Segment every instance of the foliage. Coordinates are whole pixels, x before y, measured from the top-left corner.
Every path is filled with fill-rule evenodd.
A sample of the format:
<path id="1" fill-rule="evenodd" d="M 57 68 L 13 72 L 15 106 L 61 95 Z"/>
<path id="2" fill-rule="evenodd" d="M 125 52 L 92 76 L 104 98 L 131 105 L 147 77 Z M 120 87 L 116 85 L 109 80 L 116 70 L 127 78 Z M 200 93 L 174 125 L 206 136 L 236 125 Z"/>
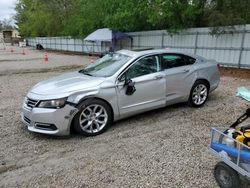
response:
<path id="1" fill-rule="evenodd" d="M 212 27 L 214 32 L 220 32 L 222 27 L 219 26 L 231 26 L 237 24 L 243 24 L 250 23 L 250 5 L 249 0 L 90 0 L 18 0 L 16 6 L 17 13 L 15 17 L 16 23 L 22 36 L 26 37 L 31 36 L 85 36 L 96 29 L 105 27 L 126 32 L 131 31 L 151 30 L 158 29 L 165 29 L 169 31 L 174 32 L 191 27 L 203 27 L 208 26 Z"/>
<path id="2" fill-rule="evenodd" d="M 236 25 L 240 25 L 250 23 L 250 1 L 248 0 L 213 0 L 210 6 L 211 8 L 207 10 L 208 12 L 208 26 L 212 27 L 212 34 L 215 34 L 222 33 L 228 28 L 233 28 L 235 24 Z"/>

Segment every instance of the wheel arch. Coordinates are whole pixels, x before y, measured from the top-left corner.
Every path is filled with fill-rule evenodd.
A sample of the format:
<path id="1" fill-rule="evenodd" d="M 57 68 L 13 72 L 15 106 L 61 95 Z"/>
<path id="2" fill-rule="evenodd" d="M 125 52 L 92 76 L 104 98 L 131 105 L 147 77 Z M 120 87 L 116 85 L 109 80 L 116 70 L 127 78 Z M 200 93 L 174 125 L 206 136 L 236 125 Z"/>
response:
<path id="1" fill-rule="evenodd" d="M 84 101 L 91 100 L 95 99 L 98 100 L 105 102 L 109 107 L 111 111 L 111 115 L 112 115 L 111 119 L 112 123 L 114 119 L 114 111 L 111 104 L 106 100 L 95 96 L 87 96 L 89 97 L 85 97 L 79 100 L 79 101 L 76 105 L 76 106 L 78 109 L 82 106 L 80 106 Z M 73 130 L 73 127 L 74 119 L 78 113 L 76 113 L 72 119 L 70 126 L 70 132 L 74 131 Z"/>
<path id="2" fill-rule="evenodd" d="M 200 81 L 202 81 L 206 83 L 208 87 L 208 92 L 210 89 L 210 83 L 207 79 L 203 78 L 197 78 L 195 81 L 193 85 L 195 84 L 195 82 Z"/>

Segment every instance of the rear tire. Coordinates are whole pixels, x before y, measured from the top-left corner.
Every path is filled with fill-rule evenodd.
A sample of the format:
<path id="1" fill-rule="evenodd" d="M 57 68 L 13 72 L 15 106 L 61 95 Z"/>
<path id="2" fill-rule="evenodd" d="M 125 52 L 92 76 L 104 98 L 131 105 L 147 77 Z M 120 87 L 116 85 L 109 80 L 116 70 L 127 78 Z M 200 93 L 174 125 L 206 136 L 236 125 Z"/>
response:
<path id="1" fill-rule="evenodd" d="M 82 102 L 79 106 L 79 111 L 76 116 L 75 116 L 73 125 L 74 129 L 76 132 L 85 136 L 95 136 L 100 134 L 104 132 L 112 122 L 112 111 L 108 104 L 105 102 L 101 100 L 97 99 L 86 99 L 88 100 Z"/>
<path id="2" fill-rule="evenodd" d="M 222 162 L 218 162 L 220 163 L 217 163 L 214 169 L 214 176 L 217 182 L 221 188 L 239 188 L 241 187 L 240 182 L 239 176 L 237 172 L 226 164 L 227 163 Z"/>
<path id="3" fill-rule="evenodd" d="M 209 88 L 208 84 L 204 81 L 201 80 L 197 80 L 194 84 L 190 92 L 190 95 L 188 101 L 189 106 L 196 107 L 200 107 L 204 105 L 207 100 L 209 92 Z"/>

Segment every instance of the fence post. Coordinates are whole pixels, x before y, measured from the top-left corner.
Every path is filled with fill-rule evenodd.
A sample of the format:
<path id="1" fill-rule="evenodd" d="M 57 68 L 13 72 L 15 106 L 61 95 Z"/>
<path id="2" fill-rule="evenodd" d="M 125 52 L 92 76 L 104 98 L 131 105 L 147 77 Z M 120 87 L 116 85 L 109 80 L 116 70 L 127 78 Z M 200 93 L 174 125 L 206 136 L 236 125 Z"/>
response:
<path id="1" fill-rule="evenodd" d="M 82 51 L 84 54 L 84 47 L 83 38 L 82 41 Z"/>
<path id="2" fill-rule="evenodd" d="M 140 48 L 140 33 L 138 36 L 138 44 L 137 48 Z"/>
<path id="3" fill-rule="evenodd" d="M 67 50 L 68 52 L 68 37 L 66 37 L 66 40 Z"/>
<path id="4" fill-rule="evenodd" d="M 55 50 L 60 50 L 57 48 L 59 39 L 57 38 L 55 38 Z"/>
<path id="5" fill-rule="evenodd" d="M 242 53 L 244 49 L 244 43 L 246 31 L 246 29 L 244 29 L 242 34 L 242 38 L 241 43 L 240 52 L 238 62 L 238 68 L 241 68 L 241 65 Z"/>
<path id="6" fill-rule="evenodd" d="M 134 43 L 134 36 L 131 36 L 130 43 L 130 50 L 132 50 Z M 126 42 L 126 44 L 127 44 L 127 43 Z M 127 47 L 128 47 L 128 46 L 127 45 Z"/>
<path id="7" fill-rule="evenodd" d="M 164 33 L 162 33 L 161 48 L 164 48 Z"/>
<path id="8" fill-rule="evenodd" d="M 196 54 L 197 50 L 198 37 L 199 33 L 197 30 L 195 37 L 195 43 L 194 50 L 194 54 Z"/>
<path id="9" fill-rule="evenodd" d="M 74 40 L 74 53 L 76 51 L 75 44 L 75 37 Z"/>
<path id="10" fill-rule="evenodd" d="M 60 48 L 62 52 L 62 37 L 60 37 Z"/>

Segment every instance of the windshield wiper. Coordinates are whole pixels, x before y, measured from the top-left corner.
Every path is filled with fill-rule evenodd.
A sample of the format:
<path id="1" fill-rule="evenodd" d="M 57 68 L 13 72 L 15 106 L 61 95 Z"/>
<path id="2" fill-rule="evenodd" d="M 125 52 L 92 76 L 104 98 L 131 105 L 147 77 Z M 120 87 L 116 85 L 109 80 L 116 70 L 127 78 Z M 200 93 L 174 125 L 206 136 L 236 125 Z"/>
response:
<path id="1" fill-rule="evenodd" d="M 92 76 L 93 76 L 93 75 L 89 73 L 83 69 L 84 70 L 80 70 L 79 73 L 81 73 L 85 75 Z"/>
<path id="2" fill-rule="evenodd" d="M 84 75 L 93 76 L 92 74 L 88 73 L 83 73 Z"/>

